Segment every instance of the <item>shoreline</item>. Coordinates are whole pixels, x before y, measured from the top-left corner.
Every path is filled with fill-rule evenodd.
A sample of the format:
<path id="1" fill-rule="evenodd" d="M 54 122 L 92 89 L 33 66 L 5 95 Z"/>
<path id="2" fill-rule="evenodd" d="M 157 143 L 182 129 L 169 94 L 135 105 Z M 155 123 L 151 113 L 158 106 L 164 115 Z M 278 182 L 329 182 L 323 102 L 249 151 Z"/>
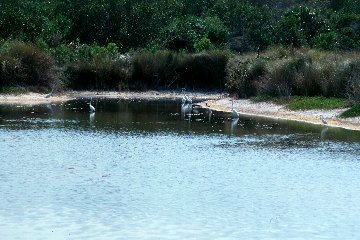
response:
<path id="1" fill-rule="evenodd" d="M 234 101 L 234 107 L 239 113 L 244 115 L 278 120 L 294 121 L 318 125 L 323 125 L 328 127 L 341 128 L 351 130 L 360 131 L 360 117 L 348 118 L 345 119 L 337 117 L 348 108 L 329 110 L 318 109 L 314 110 L 292 111 L 285 108 L 285 106 L 276 104 L 269 102 L 254 102 L 248 99 L 239 99 Z M 230 97 L 225 99 L 215 100 L 210 100 L 202 102 L 199 105 L 213 109 L 213 110 L 231 113 L 231 101 Z M 322 115 L 327 122 L 327 124 L 323 124 L 320 118 Z"/>
<path id="2" fill-rule="evenodd" d="M 176 100 L 181 98 L 179 91 L 156 91 L 151 90 L 147 91 L 120 91 L 122 92 L 114 91 L 67 91 L 56 93 L 52 96 L 46 99 L 47 94 L 35 93 L 32 92 L 23 94 L 0 94 L 0 105 L 12 105 L 16 104 L 25 105 L 34 105 L 55 103 L 59 103 L 77 99 L 86 98 L 91 98 L 120 99 L 133 99 L 156 100 Z M 218 99 L 225 94 L 217 92 L 202 92 L 189 92 L 188 95 L 197 101 L 202 101 Z"/>
<path id="3" fill-rule="evenodd" d="M 340 113 L 347 109 L 322 110 L 290 111 L 283 106 L 268 102 L 254 102 L 248 99 L 239 99 L 234 101 L 234 107 L 243 115 L 279 120 L 284 120 L 302 122 L 312 124 L 323 125 L 320 119 L 321 114 L 325 118 L 327 122 L 326 126 L 346 129 L 360 131 L 360 117 L 343 119 L 338 117 Z M 180 100 L 180 93 L 177 91 L 124 91 L 120 92 L 110 91 L 103 92 L 79 91 L 64 91 L 66 92 L 56 93 L 53 97 L 45 98 L 46 94 L 30 93 L 16 95 L 12 94 L 0 94 L 0 105 L 38 105 L 64 102 L 81 98 L 91 98 L 124 99 L 164 100 Z M 231 99 L 227 94 L 216 92 L 189 92 L 188 95 L 193 99 L 199 102 L 197 104 L 205 108 L 210 108 L 216 111 L 231 112 Z"/>

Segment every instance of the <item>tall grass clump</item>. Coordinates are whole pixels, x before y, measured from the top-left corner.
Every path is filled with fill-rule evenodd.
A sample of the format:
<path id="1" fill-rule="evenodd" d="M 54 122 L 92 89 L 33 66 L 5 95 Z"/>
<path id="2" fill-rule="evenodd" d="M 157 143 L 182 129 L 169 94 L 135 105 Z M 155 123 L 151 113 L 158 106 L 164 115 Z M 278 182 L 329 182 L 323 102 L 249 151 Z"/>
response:
<path id="1" fill-rule="evenodd" d="M 181 87 L 209 89 L 220 89 L 224 87 L 225 69 L 228 59 L 228 52 L 218 50 L 193 54 L 180 52 L 164 51 L 157 51 L 153 52 L 149 51 L 142 51 L 135 53 L 133 61 L 133 71 L 132 82 L 140 84 L 144 88 L 177 88 Z"/>
<path id="2" fill-rule="evenodd" d="M 266 66 L 266 62 L 262 59 L 248 59 L 244 58 L 244 59 L 240 56 L 236 56 L 229 61 L 226 68 L 226 88 L 232 93 L 236 93 L 240 97 L 249 97 L 257 95 L 257 85 L 260 80 L 266 75 L 267 71 Z"/>
<path id="3" fill-rule="evenodd" d="M 228 60 L 229 53 L 221 50 L 213 51 L 203 52 L 191 55 L 189 59 L 184 63 L 184 75 L 182 79 L 182 84 L 193 88 L 214 89 L 223 89 L 225 80 L 225 71 Z"/>
<path id="4" fill-rule="evenodd" d="M 346 93 L 351 103 L 355 105 L 360 105 L 360 59 L 355 59 L 357 60 L 352 61 L 347 64 L 346 72 L 347 84 Z"/>
<path id="5" fill-rule="evenodd" d="M 315 56 L 313 56 L 319 69 L 321 74 L 320 78 L 321 94 L 322 96 L 331 97 L 337 97 L 346 98 L 347 96 L 346 90 L 348 83 L 347 71 L 348 71 L 347 62 L 351 59 L 347 56 L 335 55 L 329 52 L 330 53 L 325 53 L 325 55 L 318 58 Z"/>
<path id="6" fill-rule="evenodd" d="M 64 66 L 67 79 L 66 83 L 68 87 L 79 90 L 115 90 L 128 89 L 128 80 L 130 79 L 131 71 L 131 64 L 130 57 L 120 54 L 116 45 L 114 44 L 109 44 L 103 47 L 95 44 L 91 45 L 83 44 L 75 44 L 71 45 L 63 45 L 58 47 L 55 51 L 59 64 L 63 64 Z"/>
<path id="7" fill-rule="evenodd" d="M 268 73 L 258 84 L 258 92 L 261 94 L 273 96 L 289 97 L 293 95 L 314 96 L 320 94 L 319 76 L 320 74 L 317 68 L 313 64 L 313 60 L 307 55 L 302 53 L 296 55 L 268 62 Z"/>
<path id="8" fill-rule="evenodd" d="M 0 51 L 0 61 L 1 65 L 0 72 L 0 88 L 17 87 L 31 87 L 37 90 L 43 90 L 51 88 L 55 89 L 60 87 L 62 78 L 62 72 L 56 66 L 55 59 L 50 54 L 46 53 L 36 46 L 31 43 L 27 43 L 18 41 L 10 41 L 3 44 Z"/>
<path id="9" fill-rule="evenodd" d="M 320 50 L 273 48 L 263 53 L 257 59 L 255 54 L 236 56 L 230 60 L 227 66 L 227 72 L 226 85 L 231 92 L 237 92 L 240 97 L 247 97 L 257 95 L 263 95 L 275 97 L 306 96 L 312 97 L 317 96 L 347 98 L 354 104 L 360 103 L 360 82 L 359 78 L 360 74 L 360 58 L 358 54 L 354 53 L 345 53 L 320 51 Z"/>
<path id="10" fill-rule="evenodd" d="M 181 73 L 180 66 L 185 59 L 181 54 L 175 52 L 167 51 L 158 51 L 154 52 L 148 51 L 140 51 L 135 53 L 133 61 L 133 70 L 132 83 L 135 87 L 136 84 L 138 88 L 145 88 L 159 86 L 165 86 L 170 87 L 178 85 L 178 80 Z"/>

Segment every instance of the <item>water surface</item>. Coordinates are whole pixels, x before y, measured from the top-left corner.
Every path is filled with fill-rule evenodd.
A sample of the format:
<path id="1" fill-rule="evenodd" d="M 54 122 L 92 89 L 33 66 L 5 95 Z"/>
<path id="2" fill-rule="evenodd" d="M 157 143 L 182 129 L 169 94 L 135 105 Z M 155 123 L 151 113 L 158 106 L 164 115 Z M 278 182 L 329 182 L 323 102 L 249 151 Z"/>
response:
<path id="1" fill-rule="evenodd" d="M 81 99 L 60 105 L 22 106 L 0 106 L 0 239 L 217 239 L 356 239 L 360 237 L 360 173 L 360 134 L 356 132 L 283 121 L 274 121 L 244 117 L 235 122 L 226 115 L 214 111 L 209 117 L 209 110 L 193 108 L 189 117 L 190 108 L 182 108 L 180 102 L 152 102 L 96 99 L 93 104 L 98 110 L 93 116 L 88 113 L 88 100 Z"/>

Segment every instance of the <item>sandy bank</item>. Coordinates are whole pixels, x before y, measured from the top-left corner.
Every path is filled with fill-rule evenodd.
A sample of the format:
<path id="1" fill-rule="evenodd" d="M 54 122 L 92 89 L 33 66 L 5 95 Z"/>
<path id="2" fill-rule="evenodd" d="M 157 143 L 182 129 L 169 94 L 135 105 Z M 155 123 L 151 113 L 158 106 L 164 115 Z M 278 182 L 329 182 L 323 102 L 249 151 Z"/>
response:
<path id="1" fill-rule="evenodd" d="M 272 103 L 266 102 L 254 102 L 250 100 L 246 99 L 242 99 L 238 100 L 234 100 L 234 107 L 242 114 L 250 116 L 255 116 L 276 119 L 289 120 L 322 125 L 320 118 L 321 114 L 327 122 L 327 126 L 334 127 L 338 127 L 353 130 L 360 130 L 360 117 L 343 119 L 338 117 L 346 109 L 324 110 L 291 111 L 287 109 L 283 106 Z M 222 99 L 205 101 L 200 104 L 204 107 L 209 107 L 218 111 L 231 112 L 231 99 L 227 98 Z"/>
<path id="2" fill-rule="evenodd" d="M 137 99 L 158 100 L 156 99 L 173 100 L 180 99 L 180 93 L 175 91 L 146 91 L 142 92 L 138 91 L 111 92 L 108 91 L 104 92 L 78 91 L 65 91 L 67 92 L 57 93 L 52 96 L 53 97 L 46 98 L 46 94 L 32 93 L 22 94 L 18 95 L 8 94 L 0 94 L 0 104 L 11 104 L 30 105 L 45 104 L 61 102 L 65 102 L 71 100 L 82 98 L 97 98 L 120 99 Z M 219 99 L 223 94 L 209 92 L 205 93 L 201 92 L 193 92 L 188 94 L 194 99 L 199 101 L 203 101 L 211 99 Z"/>
<path id="3" fill-rule="evenodd" d="M 250 116 L 255 116 L 275 119 L 290 120 L 315 124 L 322 124 L 320 118 L 321 114 L 325 118 L 328 123 L 327 125 L 331 127 L 337 127 L 354 130 L 360 130 L 360 117 L 344 119 L 337 117 L 347 109 L 325 110 L 291 111 L 287 109 L 283 106 L 267 102 L 261 102 L 259 103 L 244 99 L 234 100 L 234 107 L 242 114 Z M 8 104 L 31 105 L 55 103 L 60 102 L 64 102 L 75 99 L 92 97 L 95 98 L 122 99 L 138 99 L 157 100 L 161 99 L 168 100 L 180 100 L 180 96 L 179 92 L 173 91 L 147 91 L 141 92 L 135 91 L 113 92 L 101 92 L 79 91 L 69 91 L 58 93 L 49 98 L 45 98 L 46 94 L 32 93 L 17 95 L 8 95 L 4 94 L 0 95 L 0 104 Z M 204 107 L 209 107 L 218 111 L 231 112 L 231 99 L 220 93 L 190 92 L 189 96 L 197 101 L 201 101 L 200 105 Z"/>

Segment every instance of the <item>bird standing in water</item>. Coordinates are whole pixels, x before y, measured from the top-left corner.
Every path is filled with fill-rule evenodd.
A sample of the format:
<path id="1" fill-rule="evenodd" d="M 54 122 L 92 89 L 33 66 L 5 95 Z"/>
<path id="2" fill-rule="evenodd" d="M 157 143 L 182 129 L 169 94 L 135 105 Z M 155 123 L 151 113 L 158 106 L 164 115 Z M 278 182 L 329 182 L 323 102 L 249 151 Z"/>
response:
<path id="1" fill-rule="evenodd" d="M 54 89 L 52 89 L 51 92 L 46 95 L 45 98 L 49 98 L 53 96 Z"/>
<path id="2" fill-rule="evenodd" d="M 192 99 L 188 96 L 187 96 L 185 92 L 185 88 L 182 88 L 182 96 L 183 94 L 182 99 L 182 103 L 190 103 L 191 104 L 192 103 Z"/>
<path id="3" fill-rule="evenodd" d="M 233 99 L 232 101 L 232 109 L 231 110 L 233 119 L 234 118 L 239 118 L 240 115 L 238 111 L 234 108 Z"/>
<path id="4" fill-rule="evenodd" d="M 95 111 L 95 107 L 91 104 L 92 99 L 91 97 L 89 104 L 91 114 L 92 113 L 96 112 Z"/>

